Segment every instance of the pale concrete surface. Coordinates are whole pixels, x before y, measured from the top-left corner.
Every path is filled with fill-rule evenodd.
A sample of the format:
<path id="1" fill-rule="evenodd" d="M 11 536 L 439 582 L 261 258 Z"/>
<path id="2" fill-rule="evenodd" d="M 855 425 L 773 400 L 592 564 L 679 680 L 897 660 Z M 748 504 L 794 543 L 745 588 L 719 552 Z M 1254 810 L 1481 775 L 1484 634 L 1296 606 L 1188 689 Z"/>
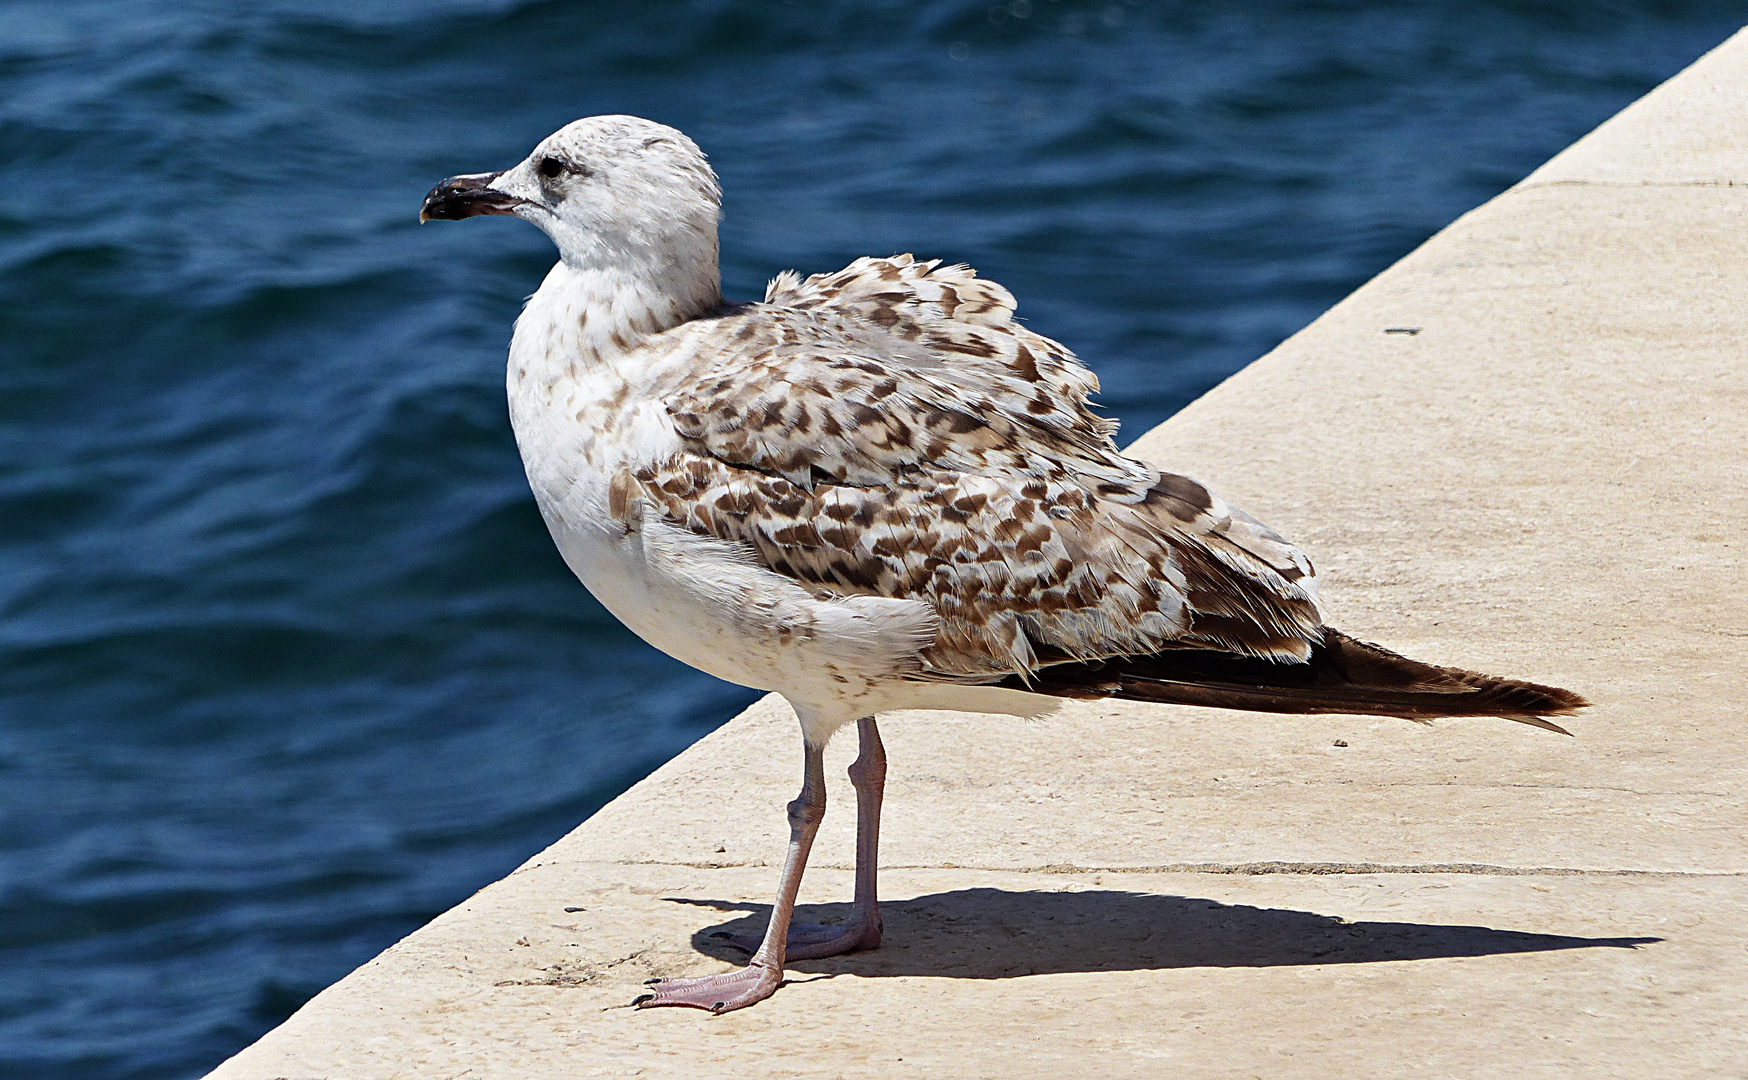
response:
<path id="1" fill-rule="evenodd" d="M 768 701 L 701 741 L 525 866 L 373 960 L 211 1075 L 218 1078 L 325 1077 L 797 1076 L 1748 1076 L 1748 607 L 1743 552 L 1748 512 L 1748 34 L 1741 34 L 1494 201 L 1467 215 L 1283 345 L 1138 442 L 1143 456 L 1195 476 L 1303 544 L 1320 566 L 1332 622 L 1418 657 L 1573 686 L 1597 702 L 1566 739 L 1502 721 L 1405 722 L 1078 703 L 1043 721 L 912 713 L 883 724 L 891 760 L 882 864 L 889 939 L 880 952 L 792 966 L 792 984 L 755 1008 L 727 1015 L 622 1009 L 647 977 L 722 969 L 709 929 L 762 924 L 785 834 L 782 806 L 799 784 L 799 737 L 784 705 Z M 841 913 L 848 898 L 854 800 L 839 780 L 801 900 Z M 835 745 L 831 767 L 840 778 L 854 746 Z"/>

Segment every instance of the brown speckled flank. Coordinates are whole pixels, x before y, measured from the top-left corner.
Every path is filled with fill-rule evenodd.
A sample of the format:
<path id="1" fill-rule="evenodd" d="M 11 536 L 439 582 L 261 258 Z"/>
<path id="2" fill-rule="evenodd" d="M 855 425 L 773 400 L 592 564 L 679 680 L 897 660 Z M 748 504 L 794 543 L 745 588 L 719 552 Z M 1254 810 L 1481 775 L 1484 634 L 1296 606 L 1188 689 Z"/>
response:
<path id="1" fill-rule="evenodd" d="M 939 614 L 937 637 L 921 656 L 924 677 L 981 677 L 1036 670 L 1041 661 L 1155 652 L 1173 642 L 1279 659 L 1306 659 L 1320 627 L 1309 562 L 1276 534 L 1220 502 L 1193 480 L 1152 470 L 1121 455 L 1110 436 L 1114 425 L 1091 412 L 1087 400 L 1097 381 L 1066 348 L 1013 322 L 1014 300 L 1006 290 L 964 268 L 900 257 L 860 260 L 836 274 L 774 280 L 765 301 L 727 313 L 711 330 L 719 351 L 695 379 L 675 389 L 665 404 L 685 444 L 679 455 L 616 476 L 609 507 L 618 518 L 639 498 L 666 520 L 697 532 L 744 544 L 764 566 L 822 591 L 926 600 Z"/>

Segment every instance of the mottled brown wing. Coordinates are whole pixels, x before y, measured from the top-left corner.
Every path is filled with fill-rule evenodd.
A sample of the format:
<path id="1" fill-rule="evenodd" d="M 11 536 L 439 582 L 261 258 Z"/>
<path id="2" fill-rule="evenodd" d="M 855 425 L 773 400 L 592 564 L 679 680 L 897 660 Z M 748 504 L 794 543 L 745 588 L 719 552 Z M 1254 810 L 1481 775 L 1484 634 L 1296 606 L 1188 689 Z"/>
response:
<path id="1" fill-rule="evenodd" d="M 983 378 L 1020 391 L 1029 400 L 1027 411 L 1056 423 L 1114 434 L 1117 423 L 1097 417 L 1085 408 L 1090 394 L 1098 391 L 1098 378 L 1065 347 L 1013 321 L 1017 305 L 1011 293 L 998 283 L 978 278 L 974 270 L 964 264 L 943 266 L 939 260 L 918 263 L 908 254 L 884 258 L 860 258 L 839 272 L 800 279 L 792 271 L 781 274 L 768 286 L 766 304 L 792 309 L 845 315 L 885 330 L 894 338 L 920 346 L 955 369 L 977 372 Z M 1078 408 L 1047 408 L 1032 390 L 1039 384 Z"/>
<path id="2" fill-rule="evenodd" d="M 668 407 L 680 432 L 724 460 L 776 473 L 806 487 L 823 480 L 882 485 L 897 471 L 926 464 L 975 472 L 996 468 L 1036 476 L 1065 466 L 1090 479 L 1134 484 L 1147 470 L 1121 457 L 1111 438 L 1115 425 L 1092 412 L 1087 399 L 1098 383 L 1067 349 L 1012 322 L 1012 296 L 962 267 L 942 268 L 901 256 L 885 260 L 863 259 L 843 271 L 798 282 L 788 273 L 772 283 L 766 304 L 752 305 L 714 325 L 707 373 L 669 394 Z"/>
<path id="3" fill-rule="evenodd" d="M 940 613 L 938 637 L 924 657 L 926 671 L 944 677 L 988 678 L 1060 661 L 1156 652 L 1177 645 L 1288 659 L 1307 657 L 1320 625 L 1310 564 L 1288 543 L 1185 478 L 1158 472 L 1121 455 L 1085 400 L 1095 382 L 1067 349 L 1013 325 L 1007 292 L 956 267 L 946 273 L 906 260 L 862 260 L 837 276 L 773 284 L 771 303 L 752 306 L 712 327 L 713 359 L 707 375 L 670 393 L 669 410 L 687 448 L 671 460 L 624 474 L 615 483 L 615 506 L 638 499 L 691 530 L 745 543 L 766 567 L 822 590 L 925 599 Z M 957 299 L 928 298 L 949 288 Z"/>

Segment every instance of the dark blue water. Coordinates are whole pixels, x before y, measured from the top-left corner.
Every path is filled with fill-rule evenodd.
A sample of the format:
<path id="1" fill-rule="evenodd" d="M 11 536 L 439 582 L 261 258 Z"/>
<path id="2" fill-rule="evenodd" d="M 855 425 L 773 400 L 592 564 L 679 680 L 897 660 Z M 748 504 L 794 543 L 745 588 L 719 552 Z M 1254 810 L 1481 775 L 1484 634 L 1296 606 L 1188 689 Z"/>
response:
<path id="1" fill-rule="evenodd" d="M 562 122 L 593 112 L 633 112 L 681 126 L 711 153 L 727 188 L 724 271 L 730 296 L 753 297 L 778 269 L 831 270 L 860 254 L 906 251 L 967 261 L 1014 289 L 1033 327 L 1072 344 L 1105 377 L 1105 401 L 1134 437 L 1267 349 L 1464 210 L 1482 202 L 1727 35 L 1744 16 L 1742 4 L 937 3 L 791 4 L 312 0 L 7 0 L 0 8 L 0 1076 L 92 1079 L 196 1076 L 283 1018 L 317 990 L 549 842 L 751 698 L 652 653 L 603 614 L 555 557 L 526 490 L 505 418 L 501 365 L 513 315 L 553 257 L 543 236 L 509 219 L 417 227 L 419 197 L 443 175 L 507 166 Z"/>

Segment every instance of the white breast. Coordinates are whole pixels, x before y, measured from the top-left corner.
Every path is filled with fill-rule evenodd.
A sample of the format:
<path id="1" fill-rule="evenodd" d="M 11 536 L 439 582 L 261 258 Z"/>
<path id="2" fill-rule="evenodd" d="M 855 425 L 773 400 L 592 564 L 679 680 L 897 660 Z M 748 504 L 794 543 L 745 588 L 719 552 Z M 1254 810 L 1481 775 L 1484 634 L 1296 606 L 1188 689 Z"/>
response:
<path id="1" fill-rule="evenodd" d="M 508 377 L 511 420 L 537 504 L 567 564 L 605 607 L 648 643 L 695 667 L 737 684 L 781 691 L 794 702 L 839 703 L 847 717 L 908 704 L 912 694 L 899 676 L 917 669 L 917 656 L 934 634 L 934 611 L 922 602 L 875 597 L 822 597 L 760 566 L 739 546 L 677 528 L 636 507 L 616 521 L 608 511 L 608 489 L 616 472 L 670 459 L 682 444 L 660 400 L 660 391 L 691 358 L 682 334 L 659 335 L 629 349 L 595 352 L 583 313 L 569 296 L 562 263 L 529 302 L 512 340 Z"/>

